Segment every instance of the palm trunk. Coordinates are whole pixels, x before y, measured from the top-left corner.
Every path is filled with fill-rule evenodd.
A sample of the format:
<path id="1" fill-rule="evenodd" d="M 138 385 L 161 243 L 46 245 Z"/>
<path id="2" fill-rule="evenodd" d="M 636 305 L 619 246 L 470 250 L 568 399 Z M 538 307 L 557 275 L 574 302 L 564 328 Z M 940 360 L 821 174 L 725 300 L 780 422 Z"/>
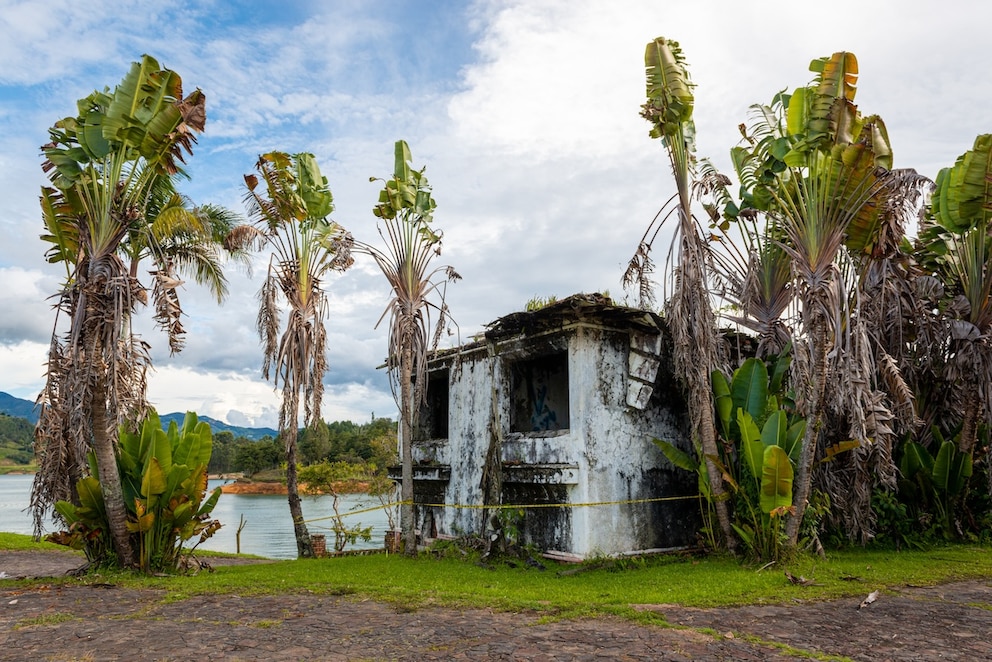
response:
<path id="1" fill-rule="evenodd" d="M 699 423 L 697 431 L 705 459 L 710 488 L 718 522 L 728 550 L 734 555 L 737 551 L 737 539 L 732 527 L 729 509 L 729 496 L 724 487 L 721 472 L 709 457 L 719 457 L 719 450 L 717 446 L 710 393 L 707 380 L 707 388 L 705 394 L 701 395 L 697 393 L 691 396 L 699 413 Z M 695 391 L 699 390 L 699 384 L 694 384 L 691 388 Z"/>
<path id="2" fill-rule="evenodd" d="M 287 489 L 289 506 L 293 522 L 299 558 L 311 558 L 315 556 L 312 540 L 304 520 L 298 486 L 297 469 L 297 432 L 296 423 L 297 417 L 294 411 L 290 426 L 284 432 L 286 437 L 287 475 Z"/>
<path id="3" fill-rule="evenodd" d="M 827 375 L 827 331 L 826 320 L 819 315 L 811 326 L 810 339 L 815 354 L 812 368 L 813 392 L 807 416 L 807 425 L 802 442 L 794 486 L 793 501 L 795 511 L 786 524 L 786 534 L 789 546 L 794 547 L 798 544 L 799 533 L 810 493 L 812 473 L 823 413 L 823 397 Z"/>
<path id="4" fill-rule="evenodd" d="M 717 350 L 716 326 L 705 284 L 705 277 L 701 270 L 704 258 L 695 224 L 691 222 L 691 210 L 687 207 L 688 194 L 686 190 L 682 195 L 681 219 L 682 247 L 680 258 L 681 284 L 676 285 L 683 291 L 674 295 L 683 297 L 683 306 L 690 314 L 681 316 L 680 323 L 692 325 L 682 329 L 683 340 L 691 349 L 681 360 L 688 389 L 692 421 L 702 449 L 709 480 L 710 490 L 718 521 L 727 549 L 734 555 L 737 550 L 737 539 L 731 523 L 729 496 L 725 489 L 721 471 L 711 459 L 721 457 L 716 438 L 710 373 L 713 368 L 711 361 Z"/>
<path id="5" fill-rule="evenodd" d="M 401 526 L 405 549 L 407 556 L 416 556 L 417 552 L 413 480 L 412 457 L 413 413 L 412 362 L 412 350 L 406 342 L 402 350 L 401 363 L 401 447 L 402 482 L 401 487 Z"/>
<path id="6" fill-rule="evenodd" d="M 110 431 L 117 426 L 108 420 L 106 401 L 106 378 L 102 375 L 97 377 L 93 389 L 91 406 L 93 434 L 93 449 L 99 474 L 98 479 L 100 483 L 113 545 L 120 567 L 124 568 L 135 567 L 136 561 L 129 531 L 127 529 L 127 512 L 124 502 L 113 437 Z"/>
<path id="7" fill-rule="evenodd" d="M 979 399 L 979 390 L 977 385 L 973 385 L 970 393 L 966 400 L 962 422 L 962 427 L 959 438 L 959 448 L 960 452 L 971 457 L 977 440 L 978 423 L 980 418 L 981 410 Z"/>

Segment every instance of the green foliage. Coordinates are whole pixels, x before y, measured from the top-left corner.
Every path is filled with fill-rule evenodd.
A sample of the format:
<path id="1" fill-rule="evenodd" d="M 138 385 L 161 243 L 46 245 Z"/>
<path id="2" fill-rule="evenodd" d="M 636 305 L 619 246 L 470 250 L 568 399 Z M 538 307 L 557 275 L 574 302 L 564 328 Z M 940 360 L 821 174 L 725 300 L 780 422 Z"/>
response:
<path id="1" fill-rule="evenodd" d="M 938 174 L 931 205 L 931 215 L 944 230 L 958 234 L 963 233 L 977 224 L 992 222 L 992 134 L 983 134 L 976 138 L 972 149 L 959 156 L 954 166 L 942 169 Z"/>
<path id="2" fill-rule="evenodd" d="M 376 496 L 389 494 L 396 490 L 392 482 L 378 474 L 374 465 L 339 462 L 323 462 L 302 467 L 299 471 L 299 479 L 304 488 L 304 492 L 312 495 L 327 494 L 331 495 L 334 514 L 331 518 L 331 530 L 334 535 L 334 550 L 341 553 L 348 544 L 354 544 L 360 539 L 368 542 L 371 538 L 371 526 L 363 527 L 360 522 L 350 524 L 345 521 L 348 513 L 341 513 L 339 507 L 341 491 L 345 486 L 357 483 L 368 483 L 376 492 Z M 392 515 L 389 523 L 394 524 Z"/>
<path id="3" fill-rule="evenodd" d="M 34 425 L 26 419 L 0 413 L 0 464 L 29 465 L 34 461 L 33 443 L 34 439 Z"/>
<path id="4" fill-rule="evenodd" d="M 647 45 L 645 51 L 645 61 L 647 85 L 647 101 L 642 107 L 642 116 L 654 125 L 650 134 L 652 138 L 662 138 L 668 142 L 681 137 L 685 125 L 691 123 L 694 101 L 691 84 L 684 58 L 678 43 L 659 36 Z"/>
<path id="5" fill-rule="evenodd" d="M 734 497 L 734 529 L 752 556 L 760 560 L 780 559 L 783 544 L 782 523 L 784 516 L 793 511 L 793 481 L 800 441 L 805 431 L 806 421 L 795 412 L 792 394 L 785 390 L 785 377 L 791 358 L 786 352 L 769 360 L 770 366 L 758 358 L 748 358 L 734 373 L 730 381 L 719 371 L 711 375 L 715 411 L 724 441 L 724 452 L 713 460 L 720 468 L 725 482 Z M 680 468 L 697 472 L 701 493 L 710 505 L 712 501 L 705 469 L 700 462 L 666 442 L 655 440 L 670 461 Z M 705 518 L 711 522 L 711 514 Z"/>
<path id="6" fill-rule="evenodd" d="M 222 525 L 209 517 L 221 494 L 220 488 L 216 488 L 207 496 L 207 468 L 212 448 L 211 432 L 208 423 L 198 422 L 195 413 L 188 412 L 181 428 L 173 421 L 165 432 L 157 415 L 152 409 L 138 433 L 130 433 L 121 427 L 118 464 L 127 512 L 127 528 L 139 553 L 140 568 L 145 572 L 177 569 L 184 543 L 197 535 L 202 543 Z M 77 482 L 79 505 L 60 500 L 54 507 L 70 529 L 48 537 L 54 542 L 85 550 L 88 558 L 98 564 L 115 561 L 100 482 L 91 475 Z"/>
<path id="7" fill-rule="evenodd" d="M 963 531 L 961 520 L 965 514 L 963 510 L 965 493 L 973 473 L 971 454 L 961 452 L 954 441 L 944 439 L 935 428 L 933 434 L 939 446 L 935 456 L 923 445 L 910 441 L 903 443 L 900 467 L 899 496 L 913 519 L 918 522 L 930 524 L 934 531 L 945 538 L 959 537 Z"/>
<path id="8" fill-rule="evenodd" d="M 557 302 L 558 298 L 554 295 L 548 295 L 550 296 L 544 297 L 535 296 L 526 302 L 525 309 L 526 312 L 534 312 L 542 309 Z"/>

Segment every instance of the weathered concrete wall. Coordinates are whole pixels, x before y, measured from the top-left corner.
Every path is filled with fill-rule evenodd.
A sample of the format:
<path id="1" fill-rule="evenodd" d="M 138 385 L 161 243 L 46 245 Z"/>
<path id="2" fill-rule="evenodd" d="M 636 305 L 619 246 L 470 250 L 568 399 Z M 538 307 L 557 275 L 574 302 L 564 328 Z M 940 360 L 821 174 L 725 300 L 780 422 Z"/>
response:
<path id="1" fill-rule="evenodd" d="M 475 348 L 449 370 L 448 438 L 416 441 L 413 455 L 418 466 L 417 501 L 434 503 L 443 494 L 444 504 L 482 505 L 484 460 L 495 432 L 501 445 L 503 502 L 511 504 L 582 504 L 641 500 L 695 494 L 695 478 L 672 467 L 650 439 L 657 436 L 687 448 L 684 404 L 667 382 L 664 351 L 630 352 L 630 332 L 578 325 L 564 331 L 515 339 L 490 348 Z M 544 548 L 585 556 L 684 546 L 692 541 L 698 526 L 698 506 L 694 500 L 528 509 L 517 523 L 524 541 Z M 481 509 L 447 507 L 419 509 L 418 522 L 425 534 L 457 535 L 484 532 Z M 637 337 L 635 346 L 645 345 L 644 337 Z"/>

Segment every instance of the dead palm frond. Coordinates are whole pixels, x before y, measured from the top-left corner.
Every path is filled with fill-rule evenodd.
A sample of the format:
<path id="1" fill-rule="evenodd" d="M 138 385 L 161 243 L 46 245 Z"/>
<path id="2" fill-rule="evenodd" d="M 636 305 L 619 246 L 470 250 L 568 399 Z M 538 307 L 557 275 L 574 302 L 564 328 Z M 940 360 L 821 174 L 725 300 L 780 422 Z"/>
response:
<path id="1" fill-rule="evenodd" d="M 447 284 L 460 279 L 460 275 L 448 266 L 431 268 L 432 259 L 440 254 L 442 234 L 430 226 L 436 205 L 423 169 L 417 171 L 410 166 L 411 156 L 406 141 L 395 142 L 393 177 L 385 182 L 373 212 L 381 221 L 377 228 L 385 248 L 365 242 L 355 242 L 355 249 L 371 257 L 389 283 L 392 295 L 379 321 L 389 318 L 387 365 L 391 388 L 398 405 L 401 419 L 402 509 L 401 520 L 407 553 L 416 554 L 416 537 L 413 519 L 412 436 L 420 406 L 426 399 L 428 358 L 451 318 L 445 300 Z"/>
<path id="2" fill-rule="evenodd" d="M 333 209 L 331 193 L 312 155 L 272 152 L 261 156 L 256 165 L 263 187 L 256 175 L 246 175 L 247 192 L 244 199 L 253 225 L 235 228 L 224 237 L 227 249 L 265 248 L 272 251 L 266 276 L 259 293 L 260 303 L 256 326 L 263 343 L 262 377 L 283 388 L 278 422 L 280 434 L 286 449 L 288 498 L 300 557 L 311 557 L 314 553 L 309 533 L 303 519 L 298 489 L 296 460 L 301 400 L 303 411 L 302 425 L 310 427 L 320 418 L 324 388 L 323 379 L 327 369 L 327 337 L 325 324 L 330 314 L 323 283 L 330 273 L 351 267 L 352 238 L 342 227 L 327 218 Z M 286 324 L 282 327 L 280 301 L 287 306 Z"/>
<path id="3" fill-rule="evenodd" d="M 715 512 L 724 541 L 730 551 L 736 550 L 736 538 L 732 527 L 721 472 L 713 460 L 720 457 L 710 395 L 710 376 L 721 364 L 721 346 L 711 305 L 708 276 L 712 267 L 702 229 L 692 213 L 692 191 L 697 165 L 694 151 L 693 94 L 687 66 L 678 43 L 660 37 L 647 44 L 645 51 L 646 98 L 641 114 L 652 126 L 650 136 L 663 142 L 677 191 L 648 226 L 623 277 L 624 287 L 637 286 L 641 305 L 650 305 L 652 301 L 650 278 L 653 267 L 650 252 L 666 221 L 673 218 L 676 222 L 671 234 L 666 261 L 664 308 L 668 329 L 672 337 L 675 373 L 686 389 L 693 445 L 697 439 L 703 452 Z M 720 187 L 720 181 L 714 181 L 712 186 L 703 183 L 704 190 Z"/>
<path id="4" fill-rule="evenodd" d="M 44 239 L 52 244 L 47 259 L 66 264 L 66 280 L 59 298 L 44 390 L 40 395 L 41 414 L 35 435 L 40 467 L 36 475 L 31 500 L 37 533 L 54 500 L 69 496 L 75 479 L 89 471 L 98 472 L 115 554 L 121 567 L 134 563 L 114 448 L 119 424 L 137 422 L 145 406 L 145 371 L 148 365 L 147 347 L 131 334 L 131 317 L 139 303 L 147 303 L 147 293 L 118 255 L 131 231 L 147 231 L 149 201 L 157 183 L 181 172 L 180 165 L 203 127 L 205 98 L 199 89 L 184 98 L 179 74 L 161 67 L 152 57 L 143 56 L 113 91 L 94 92 L 78 102 L 79 117 L 62 119 L 49 130 L 50 142 L 42 147 L 45 158 L 42 166 L 53 186 L 42 188 L 42 211 L 46 227 Z M 83 450 L 92 450 L 95 463 L 91 469 Z"/>

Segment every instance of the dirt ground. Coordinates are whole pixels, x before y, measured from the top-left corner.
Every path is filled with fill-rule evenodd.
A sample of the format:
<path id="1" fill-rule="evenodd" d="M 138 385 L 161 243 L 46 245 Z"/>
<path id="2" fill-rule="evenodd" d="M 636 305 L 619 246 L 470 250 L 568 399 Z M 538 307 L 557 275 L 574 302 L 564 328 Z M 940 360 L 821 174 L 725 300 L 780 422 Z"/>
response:
<path id="1" fill-rule="evenodd" d="M 765 605 L 723 609 L 694 609 L 671 605 L 637 605 L 662 615 L 672 627 L 641 625 L 609 617 L 542 624 L 539 614 L 436 608 L 414 609 L 345 597 L 292 594 L 246 599 L 232 594 L 165 602 L 161 591 L 125 589 L 111 585 L 58 585 L 39 582 L 26 589 L 4 586 L 4 578 L 57 576 L 80 565 L 78 556 L 60 552 L 0 552 L 0 660 L 611 660 L 780 660 L 800 658 L 870 660 L 992 660 L 992 580 L 962 582 L 926 588 L 910 587 L 882 592 L 875 602 L 859 610 L 859 599 L 770 606 Z"/>

